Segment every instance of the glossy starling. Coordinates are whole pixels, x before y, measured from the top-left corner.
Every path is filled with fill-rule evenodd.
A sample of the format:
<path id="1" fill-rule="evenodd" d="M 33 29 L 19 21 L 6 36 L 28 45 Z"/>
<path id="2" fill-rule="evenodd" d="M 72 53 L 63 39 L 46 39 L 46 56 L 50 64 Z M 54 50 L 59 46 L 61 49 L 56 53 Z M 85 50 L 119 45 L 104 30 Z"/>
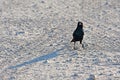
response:
<path id="1" fill-rule="evenodd" d="M 75 45 L 76 41 L 80 41 L 80 44 L 82 44 L 82 42 L 84 34 L 83 27 L 83 23 L 82 22 L 78 22 L 77 27 L 73 33 L 73 40 L 72 38 L 71 42 L 74 42 L 74 48 L 75 50 Z M 83 44 L 82 47 L 84 47 Z"/>

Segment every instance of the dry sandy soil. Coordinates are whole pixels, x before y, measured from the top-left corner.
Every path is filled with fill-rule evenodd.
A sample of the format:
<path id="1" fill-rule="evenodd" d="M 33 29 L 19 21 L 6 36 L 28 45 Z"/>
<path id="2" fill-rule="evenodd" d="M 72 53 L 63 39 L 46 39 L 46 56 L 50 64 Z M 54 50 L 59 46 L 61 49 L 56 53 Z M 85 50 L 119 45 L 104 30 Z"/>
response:
<path id="1" fill-rule="evenodd" d="M 95 80 L 91 78 L 93 77 L 97 80 L 120 80 L 120 0 L 0 0 L 0 80 Z M 73 50 L 73 43 L 70 42 L 72 38 L 72 34 L 76 27 L 78 21 L 82 21 L 84 25 L 84 30 L 85 34 L 83 42 L 85 49 L 82 49 L 78 41 L 77 45 L 76 43 L 77 50 Z"/>

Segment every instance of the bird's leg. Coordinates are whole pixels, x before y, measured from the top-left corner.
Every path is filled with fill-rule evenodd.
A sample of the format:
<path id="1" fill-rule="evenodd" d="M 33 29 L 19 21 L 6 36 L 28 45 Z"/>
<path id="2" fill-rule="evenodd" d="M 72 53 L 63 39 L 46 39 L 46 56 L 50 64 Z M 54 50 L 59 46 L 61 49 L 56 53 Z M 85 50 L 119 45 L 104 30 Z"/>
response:
<path id="1" fill-rule="evenodd" d="M 83 43 L 82 46 L 83 50 L 85 48 Z"/>
<path id="2" fill-rule="evenodd" d="M 80 45 L 82 43 L 81 39 L 80 41 Z"/>
<path id="3" fill-rule="evenodd" d="M 84 49 L 84 43 L 83 45 L 81 40 L 80 43 L 81 44 L 83 49 Z"/>

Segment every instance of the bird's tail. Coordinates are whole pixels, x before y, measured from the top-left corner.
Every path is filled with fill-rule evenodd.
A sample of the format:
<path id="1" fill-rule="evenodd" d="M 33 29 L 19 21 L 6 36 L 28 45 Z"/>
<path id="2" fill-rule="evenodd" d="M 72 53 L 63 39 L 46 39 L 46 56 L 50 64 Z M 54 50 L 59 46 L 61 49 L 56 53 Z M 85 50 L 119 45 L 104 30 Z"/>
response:
<path id="1" fill-rule="evenodd" d="M 74 39 L 72 39 L 71 42 L 74 42 Z"/>

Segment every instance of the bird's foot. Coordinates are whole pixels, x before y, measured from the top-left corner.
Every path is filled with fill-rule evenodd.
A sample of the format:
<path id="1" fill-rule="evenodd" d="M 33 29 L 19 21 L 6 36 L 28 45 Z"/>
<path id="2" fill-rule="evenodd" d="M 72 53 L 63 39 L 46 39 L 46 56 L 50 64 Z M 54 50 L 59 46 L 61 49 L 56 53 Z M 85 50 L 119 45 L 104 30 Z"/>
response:
<path id="1" fill-rule="evenodd" d="M 84 43 L 83 45 L 82 43 L 82 48 L 85 49 L 88 47 L 88 44 Z"/>

